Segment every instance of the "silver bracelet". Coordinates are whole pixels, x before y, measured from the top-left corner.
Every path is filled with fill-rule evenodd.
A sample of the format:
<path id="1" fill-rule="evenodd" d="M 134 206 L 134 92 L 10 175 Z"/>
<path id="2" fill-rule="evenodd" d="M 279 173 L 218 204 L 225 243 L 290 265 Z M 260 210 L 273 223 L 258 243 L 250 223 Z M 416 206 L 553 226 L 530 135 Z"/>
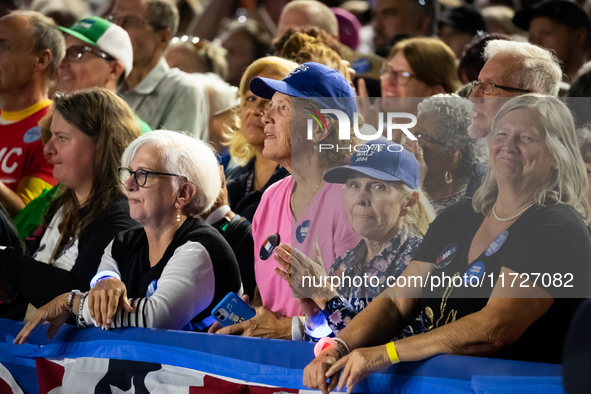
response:
<path id="1" fill-rule="evenodd" d="M 85 300 L 88 295 L 88 292 L 84 293 L 83 293 L 79 302 L 78 315 L 78 319 L 80 323 L 87 327 L 85 320 L 83 316 L 83 308 Z"/>
<path id="2" fill-rule="evenodd" d="M 79 290 L 72 290 L 69 294 L 67 302 L 67 306 L 69 311 L 71 314 L 74 313 L 72 309 L 73 305 L 73 299 L 76 294 L 81 293 Z"/>
<path id="3" fill-rule="evenodd" d="M 346 352 L 345 355 L 351 354 L 350 353 L 350 348 L 346 342 L 340 338 L 336 337 L 332 338 L 334 339 L 344 352 Z"/>

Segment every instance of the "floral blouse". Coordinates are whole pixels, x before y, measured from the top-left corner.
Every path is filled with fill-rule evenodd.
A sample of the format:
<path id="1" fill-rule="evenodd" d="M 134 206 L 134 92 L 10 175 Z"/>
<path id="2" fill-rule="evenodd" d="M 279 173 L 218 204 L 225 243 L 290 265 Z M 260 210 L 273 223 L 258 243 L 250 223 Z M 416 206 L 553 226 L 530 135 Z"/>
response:
<path id="1" fill-rule="evenodd" d="M 365 241 L 361 240 L 356 247 L 346 252 L 337 259 L 331 268 L 329 275 L 336 275 L 340 277 L 351 278 L 350 287 L 347 279 L 345 285 L 336 289 L 341 297 L 335 297 L 327 303 L 324 311 L 329 326 L 335 335 L 347 325 L 349 321 L 368 305 L 377 296 L 386 289 L 388 277 L 398 277 L 408 265 L 416 252 L 421 241 L 422 237 L 411 232 L 405 225 L 371 261 L 364 263 L 368 251 Z M 364 282 L 356 286 L 353 278 L 358 277 L 363 279 L 367 274 L 367 287 Z"/>

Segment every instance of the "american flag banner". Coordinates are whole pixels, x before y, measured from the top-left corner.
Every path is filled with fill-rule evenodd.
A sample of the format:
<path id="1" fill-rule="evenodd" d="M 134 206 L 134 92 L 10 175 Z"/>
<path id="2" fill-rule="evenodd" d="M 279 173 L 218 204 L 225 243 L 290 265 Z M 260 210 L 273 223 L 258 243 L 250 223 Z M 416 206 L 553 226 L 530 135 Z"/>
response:
<path id="1" fill-rule="evenodd" d="M 130 328 L 105 331 L 96 328 L 80 329 L 69 326 L 62 327 L 52 342 L 46 339 L 45 325 L 33 333 L 26 345 L 19 346 L 11 344 L 24 323 L 0 319 L 0 393 L 32 394 L 81 393 L 224 394 L 320 393 L 302 386 L 303 370 L 313 358 L 313 344 L 279 340 L 225 336 L 199 333 L 138 328 Z M 370 376 L 354 388 L 354 392 L 371 393 L 513 393 L 518 394 L 537 393 L 562 394 L 561 365 L 534 363 L 461 356 L 437 356 L 421 362 L 400 363 Z"/>

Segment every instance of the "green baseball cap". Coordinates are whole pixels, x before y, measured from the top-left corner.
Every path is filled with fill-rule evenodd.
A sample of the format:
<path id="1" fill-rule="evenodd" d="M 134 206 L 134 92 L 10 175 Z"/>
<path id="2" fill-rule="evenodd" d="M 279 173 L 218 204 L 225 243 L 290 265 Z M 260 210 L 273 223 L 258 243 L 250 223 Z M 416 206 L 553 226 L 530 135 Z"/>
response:
<path id="1" fill-rule="evenodd" d="M 123 63 L 125 70 L 125 76 L 127 77 L 131 71 L 133 66 L 133 48 L 128 34 L 123 28 L 104 19 L 96 16 L 91 16 L 78 21 L 70 28 L 59 27 L 60 30 L 81 40 L 86 43 L 97 47 L 109 55 Z"/>

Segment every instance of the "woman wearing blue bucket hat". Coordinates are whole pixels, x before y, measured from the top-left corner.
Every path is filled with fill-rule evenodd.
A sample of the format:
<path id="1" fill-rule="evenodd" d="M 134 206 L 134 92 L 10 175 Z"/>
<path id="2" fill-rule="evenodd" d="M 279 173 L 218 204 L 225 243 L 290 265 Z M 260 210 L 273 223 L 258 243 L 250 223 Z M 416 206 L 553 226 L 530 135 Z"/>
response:
<path id="1" fill-rule="evenodd" d="M 322 310 L 332 331 L 337 334 L 355 314 L 363 309 L 382 292 L 386 281 L 398 277 L 410 262 L 435 215 L 430 203 L 420 189 L 419 174 L 419 164 L 414 155 L 397 144 L 387 140 L 374 140 L 360 146 L 352 157 L 348 166 L 341 166 L 328 170 L 323 177 L 326 182 L 345 185 L 344 207 L 354 231 L 362 238 L 356 246 L 337 258 L 329 270 L 330 285 L 324 286 L 320 285 L 326 274 L 319 251 L 314 261 L 299 251 L 296 246 L 282 244 L 275 250 L 284 271 L 277 271 L 279 275 L 295 287 L 304 310 L 308 312 L 306 330 L 310 336 L 315 336 L 310 330 L 317 318 L 314 313 L 318 307 Z M 307 283 L 305 278 L 312 278 L 308 287 L 298 286 Z"/>

